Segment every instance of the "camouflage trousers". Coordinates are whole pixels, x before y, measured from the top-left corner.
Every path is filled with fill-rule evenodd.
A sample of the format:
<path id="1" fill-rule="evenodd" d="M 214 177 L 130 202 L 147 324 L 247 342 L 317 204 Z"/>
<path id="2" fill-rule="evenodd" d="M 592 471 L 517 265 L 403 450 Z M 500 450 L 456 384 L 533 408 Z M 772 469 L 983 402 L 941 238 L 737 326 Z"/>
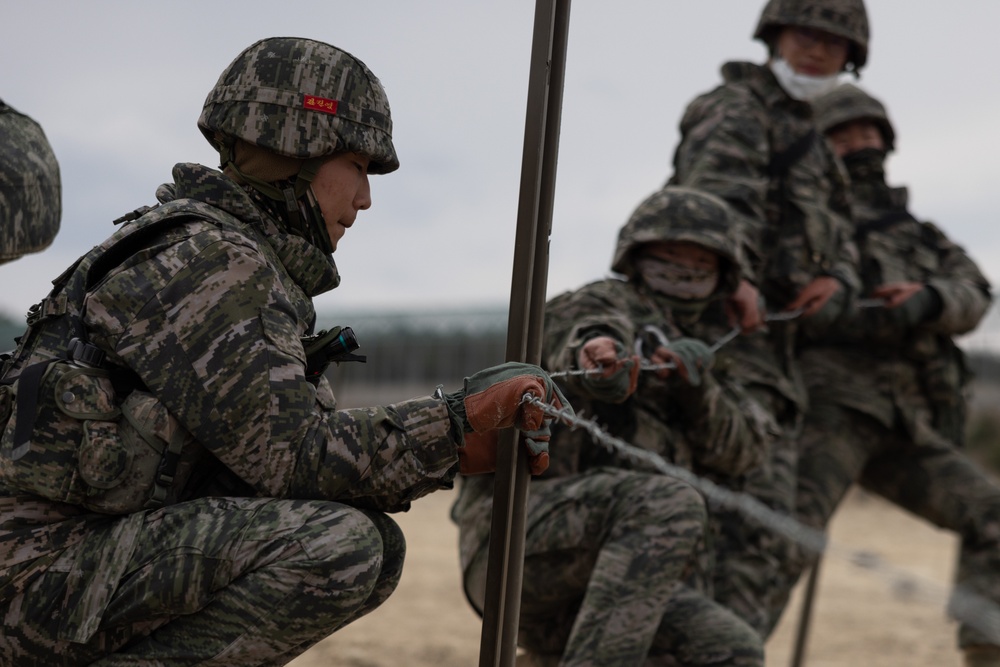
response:
<path id="1" fill-rule="evenodd" d="M 549 662 L 567 667 L 764 665 L 760 636 L 733 614 L 716 603 L 699 586 L 712 562 L 704 541 L 706 516 L 702 497 L 686 483 L 664 476 L 604 468 L 569 477 L 533 481 L 529 497 L 526 541 L 518 643 Z M 485 550 L 471 561 L 465 580 L 470 601 L 482 611 L 487 554 Z"/>
<path id="2" fill-rule="evenodd" d="M 800 443 L 797 510 L 799 521 L 823 529 L 853 482 L 941 528 L 956 532 L 962 540 L 962 552 L 956 577 L 957 586 L 1000 604 L 1000 483 L 949 441 L 930 428 L 928 419 L 899 420 L 892 428 L 867 415 L 830 403 L 814 405 L 808 416 Z M 779 616 L 798 577 L 818 560 L 816 554 L 797 548 L 781 576 L 779 603 L 773 611 L 775 618 Z M 987 637 L 969 623 L 959 623 L 959 645 L 998 644 L 999 637 Z M 962 600 L 955 598 L 953 606 Z"/>
<path id="3" fill-rule="evenodd" d="M 376 608 L 392 593 L 400 576 L 406 547 L 401 531 L 388 516 L 331 502 L 232 498 L 204 498 L 149 512 L 131 559 L 103 615 L 96 635 L 84 645 L 60 640 L 60 613 L 76 552 L 101 539 L 102 527 L 63 554 L 18 597 L 4 601 L 0 664 L 24 666 L 84 665 L 178 667 L 182 665 L 222 666 L 283 665 L 332 632 Z"/>
<path id="4" fill-rule="evenodd" d="M 710 521 L 716 561 L 713 571 L 714 600 L 736 613 L 763 637 L 769 636 L 777 621 L 772 609 L 784 605 L 787 595 L 774 587 L 774 573 L 786 567 L 785 563 L 792 557 L 792 545 L 769 529 L 749 519 L 736 509 L 710 504 Z M 787 434 L 773 442 L 771 456 L 759 467 L 749 473 L 738 490 L 754 498 L 775 511 L 789 516 L 795 512 L 797 445 L 793 435 Z"/>

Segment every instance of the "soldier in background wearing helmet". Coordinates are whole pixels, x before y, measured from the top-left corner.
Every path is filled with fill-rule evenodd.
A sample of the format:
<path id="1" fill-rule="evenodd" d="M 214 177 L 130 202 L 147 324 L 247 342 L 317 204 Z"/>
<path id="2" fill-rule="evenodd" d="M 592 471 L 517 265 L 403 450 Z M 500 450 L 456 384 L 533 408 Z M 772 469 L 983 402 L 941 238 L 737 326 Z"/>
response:
<path id="1" fill-rule="evenodd" d="M 61 183 L 58 162 L 40 125 L 30 117 L 17 111 L 0 100 L 0 222 L 2 229 L 0 236 L 0 264 L 12 261 L 26 254 L 42 251 L 51 244 L 59 229 L 61 217 Z"/>
<path id="2" fill-rule="evenodd" d="M 847 180 L 833 153 L 814 129 L 810 100 L 836 85 L 843 71 L 859 72 L 867 60 L 869 28 L 863 0 L 768 0 L 753 36 L 768 46 L 767 63 L 729 62 L 722 66 L 723 84 L 690 102 L 680 124 L 682 138 L 674 154 L 673 182 L 709 191 L 727 201 L 739 215 L 739 231 L 746 237 L 747 274 L 736 295 L 742 322 L 747 331 L 761 324 L 764 315 L 751 316 L 758 302 L 774 313 L 800 316 L 786 321 L 771 317 L 766 336 L 741 337 L 734 349 L 742 351 L 741 364 L 759 378 L 760 402 L 768 408 L 780 431 L 765 462 L 740 481 L 740 488 L 779 512 L 794 512 L 798 450 L 797 441 L 808 396 L 795 357 L 801 339 L 822 331 L 841 314 L 858 287 L 857 252 L 852 236 Z M 775 567 L 788 557 L 788 544 L 768 530 L 727 511 L 718 512 L 717 596 L 765 636 L 773 630 L 771 581 Z"/>
<path id="3" fill-rule="evenodd" d="M 29 327 L 13 357 L 6 361 L 0 391 L 0 605 L 5 621 L 0 636 L 0 663 L 23 665 L 275 665 L 287 663 L 319 640 L 382 604 L 398 583 L 405 550 L 402 533 L 385 512 L 405 510 L 413 499 L 451 485 L 456 473 L 490 470 L 496 454 L 463 434 L 513 426 L 532 431 L 528 439 L 533 473 L 547 466 L 547 428 L 540 410 L 520 405 L 526 392 L 561 406 L 559 392 L 539 367 L 507 363 L 467 377 L 464 389 L 381 407 L 338 411 L 329 383 L 310 359 L 315 312 L 310 297 L 338 286 L 339 277 L 330 253 L 371 199 L 368 176 L 397 169 L 388 102 L 380 83 L 361 61 L 333 46 L 308 39 L 271 37 L 249 46 L 226 69 L 206 100 L 198 126 L 219 151 L 224 173 L 196 164 L 176 164 L 173 183 L 158 188 L 159 206 L 134 211 L 118 231 L 58 278 L 50 295 L 29 313 Z"/>
<path id="4" fill-rule="evenodd" d="M 759 634 L 711 598 L 706 506 L 700 494 L 684 481 L 667 476 L 627 456 L 606 451 L 583 430 L 556 425 L 552 437 L 553 464 L 543 476 L 533 479 L 528 500 L 519 641 L 536 665 L 763 665 L 763 649 Z M 617 274 L 555 297 L 546 304 L 543 366 L 552 371 L 594 371 L 556 378 L 575 407 L 619 438 L 657 454 L 673 464 L 723 480 L 738 476 L 759 462 L 771 430 L 766 413 L 723 364 L 715 364 L 710 344 L 691 336 L 704 310 L 721 310 L 740 280 L 739 244 L 729 233 L 731 212 L 721 199 L 686 188 L 669 186 L 645 199 L 621 230 L 611 269 Z M 465 590 L 477 611 L 483 608 L 492 490 L 490 478 L 465 478 L 452 514 L 459 528 Z M 660 370 L 639 372 L 640 365 L 661 365 Z M 728 325 L 710 333 L 717 338 L 733 328 Z"/>
<path id="5" fill-rule="evenodd" d="M 816 121 L 849 171 L 855 216 L 855 237 L 861 257 L 862 297 L 883 302 L 884 306 L 850 310 L 820 338 L 810 342 L 800 357 L 811 402 L 801 439 L 797 507 L 800 520 L 822 529 L 854 481 L 939 527 L 955 531 L 962 537 L 962 556 L 957 575 L 957 585 L 1000 604 L 1000 484 L 961 450 L 964 428 L 964 360 L 952 337 L 972 331 L 990 306 L 990 285 L 971 258 L 932 223 L 918 221 L 908 210 L 906 187 L 890 187 L 885 180 L 885 159 L 895 146 L 895 133 L 883 104 L 859 88 L 846 83 L 815 101 Z M 969 667 L 1000 666 L 1000 640 L 964 623 L 958 633 Z M 785 594 L 815 555 L 806 554 L 791 563 Z"/>

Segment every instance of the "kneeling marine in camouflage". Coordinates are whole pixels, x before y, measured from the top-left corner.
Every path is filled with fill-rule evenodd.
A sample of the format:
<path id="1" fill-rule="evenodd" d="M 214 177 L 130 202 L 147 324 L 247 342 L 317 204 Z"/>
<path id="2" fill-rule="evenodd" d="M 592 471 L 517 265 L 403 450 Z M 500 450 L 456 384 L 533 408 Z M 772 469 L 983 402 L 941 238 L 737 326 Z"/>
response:
<path id="1" fill-rule="evenodd" d="M 584 431 L 559 425 L 552 430 L 553 464 L 544 476 L 531 481 L 518 643 L 544 662 L 563 666 L 654 665 L 763 665 L 763 649 L 757 632 L 711 599 L 711 551 L 706 542 L 706 508 L 701 495 L 688 483 L 662 474 L 621 452 L 605 450 Z M 710 345 L 687 334 L 706 304 L 730 296 L 741 274 L 735 243 L 729 235 L 728 206 L 713 196 L 670 186 L 644 200 L 621 230 L 612 268 L 621 276 L 598 281 L 551 299 L 546 307 L 543 366 L 552 371 L 587 372 L 557 378 L 573 405 L 617 437 L 693 471 L 724 476 L 737 476 L 759 462 L 769 433 L 764 412 L 733 378 L 715 375 Z M 452 515 L 459 526 L 465 589 L 475 609 L 482 610 L 489 535 L 486 528 L 492 504 L 492 478 L 465 478 Z M 640 373 L 640 365 L 656 365 L 659 370 Z"/>

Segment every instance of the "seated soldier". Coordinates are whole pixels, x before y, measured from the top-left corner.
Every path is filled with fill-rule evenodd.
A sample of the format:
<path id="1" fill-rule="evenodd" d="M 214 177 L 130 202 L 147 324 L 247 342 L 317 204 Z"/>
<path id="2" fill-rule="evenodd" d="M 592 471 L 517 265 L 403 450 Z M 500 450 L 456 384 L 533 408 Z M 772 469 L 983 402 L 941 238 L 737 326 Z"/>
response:
<path id="1" fill-rule="evenodd" d="M 707 515 L 703 497 L 688 483 L 644 467 L 593 442 L 586 431 L 558 425 L 552 435 L 553 465 L 544 477 L 533 479 L 528 499 L 525 556 L 518 642 L 541 665 L 763 665 L 760 635 L 710 596 L 711 553 L 706 544 Z M 707 305 L 729 299 L 741 279 L 736 242 L 730 235 L 729 208 L 718 198 L 681 187 L 666 187 L 642 203 L 621 230 L 612 268 L 618 275 L 552 298 L 546 306 L 543 364 L 549 371 L 572 372 L 558 380 L 572 404 L 615 436 L 688 469 L 724 477 L 738 476 L 761 460 L 769 430 L 762 410 L 749 408 L 753 401 L 740 385 L 713 372 L 714 350 L 688 333 Z M 474 607 L 482 613 L 493 479 L 466 477 L 452 514 L 459 527 L 465 590 Z"/>

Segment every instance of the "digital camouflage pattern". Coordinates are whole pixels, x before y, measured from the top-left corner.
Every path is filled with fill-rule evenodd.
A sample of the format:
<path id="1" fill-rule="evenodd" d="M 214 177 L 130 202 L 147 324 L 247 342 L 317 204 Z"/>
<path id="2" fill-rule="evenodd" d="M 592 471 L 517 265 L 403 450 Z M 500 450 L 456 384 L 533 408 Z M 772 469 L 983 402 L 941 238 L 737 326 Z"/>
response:
<path id="1" fill-rule="evenodd" d="M 521 607 L 520 642 L 540 655 L 562 656 L 562 665 L 647 664 L 709 665 L 762 665 L 761 639 L 752 629 L 711 598 L 712 551 L 706 540 L 703 500 L 685 484 L 636 467 L 635 461 L 608 453 L 582 431 L 555 424 L 550 444 L 551 464 L 546 474 L 533 480 L 529 498 L 525 568 Z M 595 334 L 616 338 L 630 354 L 640 342 L 648 354 L 660 343 L 688 336 L 703 307 L 721 305 L 719 298 L 739 280 L 738 240 L 726 234 L 725 206 L 715 198 L 682 188 L 670 188 L 643 201 L 621 231 L 613 268 L 633 280 L 610 278 L 555 297 L 546 304 L 543 366 L 552 371 L 575 370 L 579 348 Z M 675 376 L 663 380 L 653 373 L 640 373 L 637 392 L 621 404 L 605 403 L 591 396 L 578 375 L 557 378 L 574 408 L 621 439 L 655 452 L 669 461 L 715 478 L 737 478 L 760 461 L 773 431 L 768 414 L 726 370 L 703 373 L 701 386 L 691 387 Z M 723 258 L 723 291 L 690 310 L 645 288 L 632 263 L 637 245 L 654 241 L 684 239 L 716 250 Z M 492 479 L 464 479 L 452 515 L 460 530 L 460 557 L 469 598 L 481 610 L 483 575 L 488 548 Z"/>
<path id="2" fill-rule="evenodd" d="M 959 446 L 964 425 L 964 362 L 951 337 L 973 330 L 990 305 L 989 284 L 972 259 L 933 224 L 918 221 L 907 209 L 906 189 L 886 185 L 883 153 L 869 149 L 844 157 L 850 169 L 856 206 L 856 234 L 862 261 L 863 296 L 882 284 L 913 281 L 929 286 L 940 302 L 916 326 L 906 327 L 885 308 L 854 309 L 827 333 L 826 338 L 807 347 L 801 357 L 803 372 L 809 381 L 810 405 L 801 441 L 797 514 L 807 524 L 823 528 L 851 484 L 855 482 L 938 526 L 959 533 L 964 548 L 956 581 L 1000 603 L 1000 484 L 966 456 Z M 961 644 L 997 643 L 997 638 L 986 638 L 970 627 L 960 628 Z M 785 595 L 813 556 L 803 553 L 790 567 Z"/>
<path id="3" fill-rule="evenodd" d="M 857 248 L 854 244 L 847 176 L 842 166 L 815 130 L 811 106 L 792 98 L 781 88 L 768 66 L 731 61 L 722 67 L 723 84 L 692 101 L 681 120 L 682 137 L 674 156 L 675 171 L 669 182 L 709 191 L 726 201 L 739 214 L 739 228 L 746 238 L 747 273 L 763 295 L 768 313 L 779 311 L 818 275 L 837 277 L 849 296 L 859 288 Z M 808 399 L 802 372 L 795 357 L 801 340 L 823 329 L 811 320 L 770 323 L 765 333 L 740 337 L 718 352 L 717 363 L 727 363 L 776 428 L 762 464 L 726 485 L 754 497 L 777 512 L 791 513 L 795 506 L 799 453 L 797 444 Z M 782 603 L 783 593 L 772 585 L 776 570 L 788 559 L 791 546 L 767 530 L 747 521 L 736 511 L 710 506 L 716 561 L 714 581 L 716 598 L 766 637 L 774 627 L 773 608 Z M 762 18 L 764 24 L 785 12 L 800 9 L 806 13 L 802 26 L 835 3 L 769 3 Z M 707 311 L 702 325 L 719 327 L 726 319 L 718 312 Z"/>
<path id="4" fill-rule="evenodd" d="M 709 192 L 726 201 L 741 217 L 740 231 L 746 238 L 749 277 L 757 284 L 771 309 L 781 309 L 818 275 L 836 276 L 848 290 L 857 289 L 857 251 L 852 240 L 846 178 L 828 146 L 816 136 L 810 106 L 785 94 L 767 66 L 733 62 L 723 65 L 724 84 L 694 100 L 685 111 L 680 126 L 682 137 L 674 155 L 674 173 L 669 182 Z"/>
<path id="5" fill-rule="evenodd" d="M 89 664 L 127 667 L 172 664 L 227 665 L 275 665 L 288 663 L 323 636 L 375 609 L 394 591 L 402 569 L 405 545 L 401 531 L 387 515 L 326 501 L 206 497 L 157 510 L 90 524 L 81 540 L 58 553 L 45 571 L 33 574 L 25 592 L 5 595 L 5 623 L 0 644 L 0 664 L 30 667 Z M 88 569 L 106 566 L 107 549 L 121 533 L 122 523 L 129 523 L 129 548 L 123 555 L 122 571 L 99 625 L 87 643 L 71 642 L 76 623 L 96 610 L 87 590 L 74 585 Z M 7 516 L 16 501 L 19 516 L 31 522 L 49 519 L 39 504 L 8 498 L 0 499 L 0 512 Z"/>
<path id="6" fill-rule="evenodd" d="M 537 664 L 598 667 L 609 665 L 763 665 L 760 637 L 710 598 L 700 586 L 709 563 L 705 542 L 705 506 L 699 494 L 685 482 L 662 475 L 606 467 L 591 469 L 576 475 L 532 481 L 527 503 L 527 527 L 518 644 L 530 650 Z M 490 519 L 491 476 L 461 479 L 463 492 L 452 513 L 465 528 Z M 483 611 L 488 549 L 462 553 L 471 557 L 464 567 L 465 588 L 475 609 Z M 463 531 L 463 544 L 471 531 Z"/>
<path id="7" fill-rule="evenodd" d="M 802 26 L 820 30 L 849 39 L 852 44 L 848 62 L 853 65 L 854 71 L 859 71 L 867 62 L 869 35 L 869 24 L 867 14 L 863 0 L 769 0 L 763 10 L 753 37 L 765 42 L 773 49 L 773 41 L 776 37 L 776 33 L 782 26 Z"/>
<path id="8" fill-rule="evenodd" d="M 280 155 L 304 159 L 323 157 L 347 150 L 371 157 L 370 173 L 388 173 L 398 169 L 399 163 L 391 138 L 392 126 L 390 107 L 382 84 L 360 60 L 339 48 L 309 39 L 278 37 L 260 40 L 243 51 L 222 74 L 207 98 L 198 125 L 211 144 L 221 152 L 229 140 L 241 139 Z"/>
<path id="9" fill-rule="evenodd" d="M 729 378 L 731 383 L 739 384 L 750 397 L 766 435 L 767 444 L 759 464 L 736 477 L 714 478 L 716 482 L 728 488 L 751 496 L 775 511 L 789 515 L 794 513 L 798 458 L 798 439 L 805 407 L 801 383 L 790 374 L 764 331 L 739 336 L 718 350 L 713 373 L 717 378 Z M 709 502 L 709 518 L 715 561 L 712 575 L 714 599 L 735 613 L 765 638 L 773 628 L 771 611 L 777 603 L 774 599 L 773 574 L 789 556 L 789 545 L 771 530 L 747 519 L 740 511 Z M 707 310 L 695 327 L 696 334 L 706 340 L 718 340 L 729 327 L 727 314 L 720 304 Z"/>
<path id="10" fill-rule="evenodd" d="M 857 121 L 869 121 L 875 124 L 881 132 L 887 152 L 894 149 L 895 132 L 884 105 L 859 87 L 849 83 L 843 83 L 830 92 L 812 101 L 817 126 L 821 132 L 827 133 L 838 126 Z"/>
<path id="11" fill-rule="evenodd" d="M 61 183 L 59 165 L 41 126 L 29 116 L 20 113 L 0 100 L 0 217 L 3 232 L 0 236 L 0 264 L 12 261 L 26 254 L 41 251 L 51 244 L 60 228 L 61 216 Z"/>
<path id="12" fill-rule="evenodd" d="M 157 190 L 162 205 L 123 226 L 110 239 L 82 259 L 31 314 L 32 325 L 4 376 L 17 377 L 33 364 L 65 353 L 70 332 L 81 324 L 90 342 L 102 350 L 113 368 L 128 369 L 124 377 L 156 397 L 194 439 L 180 456 L 181 464 L 164 509 L 111 516 L 4 488 L 0 505 L 0 602 L 6 615 L 15 614 L 25 600 L 66 610 L 57 615 L 33 615 L 0 636 L 0 652 L 18 664 L 76 664 L 82 656 L 103 655 L 152 630 L 149 609 L 201 609 L 208 598 L 197 592 L 216 577 L 204 561 L 164 548 L 180 539 L 213 540 L 218 529 L 246 539 L 246 527 L 221 527 L 229 510 L 201 498 L 235 496 L 314 501 L 312 509 L 336 521 L 369 524 L 357 537 L 329 535 L 329 548 L 346 548 L 337 558 L 357 558 L 356 568 L 338 569 L 343 560 L 313 562 L 326 584 L 299 588 L 298 610 L 324 606 L 308 641 L 313 643 L 337 628 L 326 619 L 354 617 L 368 607 L 355 607 L 358 597 L 329 598 L 337 588 L 352 589 L 363 571 L 370 585 L 382 575 L 370 522 L 380 523 L 377 512 L 406 509 L 412 499 L 451 484 L 458 468 L 457 446 L 461 444 L 444 401 L 429 397 L 383 407 L 339 411 L 327 380 L 306 381 L 302 340 L 316 322 L 311 297 L 337 284 L 331 258 L 300 237 L 286 233 L 246 192 L 220 173 L 195 164 L 175 166 L 174 183 Z M 289 626 L 290 634 L 254 635 L 235 603 L 221 614 L 242 620 L 221 626 L 237 647 L 249 647 L 263 664 L 305 649 L 300 631 L 309 614 Z M 249 518 L 264 542 L 289 530 L 296 518 L 279 513 L 267 519 L 256 509 Z M 248 544 L 244 556 L 219 542 L 223 569 L 254 569 L 263 564 L 253 552 L 263 544 Z M 148 580 L 136 555 L 153 542 L 164 554 L 164 579 Z M 137 249 L 108 263 L 102 251 L 147 228 L 153 230 Z M 206 506 L 204 517 L 183 523 L 164 534 L 149 531 L 162 517 L 175 516 Z M 60 435 L 46 430 L 48 415 L 38 414 L 30 448 L 44 448 Z M 101 278 L 86 289 L 86 301 L 73 301 L 65 290 L 92 269 Z M 181 628 L 165 635 L 179 642 L 161 650 L 197 650 Z M 402 541 L 383 539 L 381 559 L 402 559 Z M 0 457 L 9 457 L 16 410 L 3 435 Z M 287 593 L 273 592 L 280 604 L 261 603 L 260 609 L 287 609 Z M 154 590 L 177 598 L 155 602 L 143 597 Z M 202 633 L 195 614 L 185 626 Z M 138 588 L 122 588 L 135 576 Z"/>
<path id="13" fill-rule="evenodd" d="M 724 266 L 722 277 L 716 289 L 716 295 L 728 295 L 734 292 L 740 280 L 743 262 L 741 245 L 732 240 L 732 214 L 726 203 L 711 194 L 677 186 L 668 186 L 651 195 L 642 202 L 619 232 L 611 270 L 630 279 L 636 279 L 635 254 L 642 245 L 653 242 L 693 242 L 714 251 L 720 258 Z"/>

